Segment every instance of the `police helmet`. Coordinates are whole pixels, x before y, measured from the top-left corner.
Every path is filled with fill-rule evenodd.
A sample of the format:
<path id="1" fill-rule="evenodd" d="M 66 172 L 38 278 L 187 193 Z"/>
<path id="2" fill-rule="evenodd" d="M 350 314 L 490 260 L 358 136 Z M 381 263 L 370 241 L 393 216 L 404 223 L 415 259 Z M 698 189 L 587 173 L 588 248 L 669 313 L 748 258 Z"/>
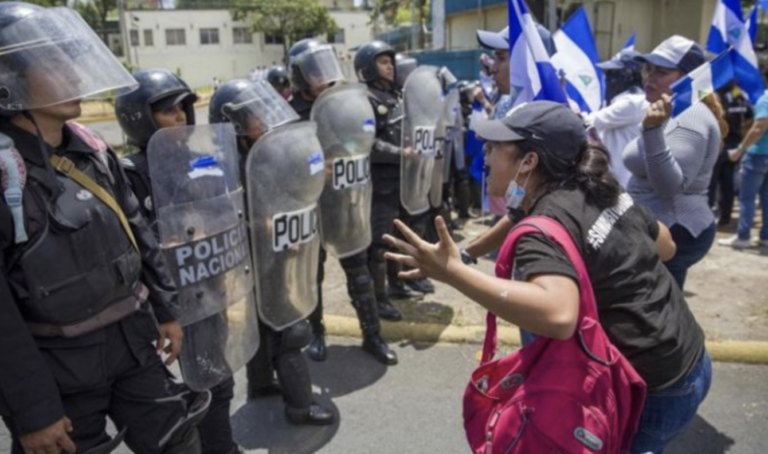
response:
<path id="1" fill-rule="evenodd" d="M 290 80 L 288 75 L 288 71 L 282 66 L 272 66 L 268 71 L 266 78 L 269 84 L 279 92 L 281 92 L 285 89 L 290 87 Z"/>
<path id="2" fill-rule="evenodd" d="M 404 86 L 405 82 L 412 71 L 416 69 L 418 63 L 416 59 L 400 53 L 395 54 L 395 65 L 396 83 L 401 90 Z"/>
<path id="3" fill-rule="evenodd" d="M 394 65 L 396 54 L 393 48 L 388 44 L 382 41 L 373 41 L 362 46 L 357 50 L 354 61 L 355 71 L 360 81 L 368 84 L 376 81 L 380 77 L 376 63 L 376 59 L 381 55 L 389 55 Z"/>
<path id="4" fill-rule="evenodd" d="M 260 135 L 274 128 L 300 119 L 295 111 L 282 96 L 266 81 L 251 82 L 247 80 L 241 79 L 226 82 L 215 92 L 210 101 L 209 108 L 209 124 L 232 122 L 237 135 Z"/>
<path id="5" fill-rule="evenodd" d="M 323 85 L 343 80 L 344 76 L 332 46 L 315 39 L 309 38 L 297 42 L 290 49 L 288 53 L 288 69 L 291 82 L 296 91 L 305 92 L 309 90 L 311 85 Z"/>
<path id="6" fill-rule="evenodd" d="M 159 129 L 153 118 L 153 109 L 163 104 L 176 105 L 180 103 L 185 111 L 188 125 L 195 125 L 194 103 L 199 99 L 182 79 L 172 72 L 164 69 L 147 69 L 134 73 L 134 77 L 139 83 L 139 88 L 132 92 L 118 97 L 115 103 L 115 111 L 117 119 L 130 144 L 137 146 L 146 146 L 153 134 Z"/>
<path id="7" fill-rule="evenodd" d="M 136 88 L 136 82 L 77 12 L 69 8 L 46 8 L 22 2 L 0 2 L 0 114 L 10 116 L 32 109 L 37 109 L 104 93 L 118 94 Z"/>

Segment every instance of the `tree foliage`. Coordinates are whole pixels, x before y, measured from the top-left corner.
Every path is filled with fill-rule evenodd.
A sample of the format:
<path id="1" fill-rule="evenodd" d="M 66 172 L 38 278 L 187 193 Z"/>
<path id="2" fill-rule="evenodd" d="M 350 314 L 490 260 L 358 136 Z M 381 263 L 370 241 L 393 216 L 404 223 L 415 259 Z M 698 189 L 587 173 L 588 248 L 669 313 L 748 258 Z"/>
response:
<path id="1" fill-rule="evenodd" d="M 283 37 L 284 52 L 286 54 L 291 44 L 306 37 L 331 34 L 336 32 L 338 26 L 325 7 L 315 0 L 232 0 L 232 15 L 235 20 L 244 20 L 250 23 L 253 31 L 271 35 Z"/>
<path id="2" fill-rule="evenodd" d="M 107 42 L 107 17 L 111 11 L 117 9 L 117 0 L 76 0 L 74 6 L 83 18 L 96 32 L 100 34 L 104 42 Z"/>

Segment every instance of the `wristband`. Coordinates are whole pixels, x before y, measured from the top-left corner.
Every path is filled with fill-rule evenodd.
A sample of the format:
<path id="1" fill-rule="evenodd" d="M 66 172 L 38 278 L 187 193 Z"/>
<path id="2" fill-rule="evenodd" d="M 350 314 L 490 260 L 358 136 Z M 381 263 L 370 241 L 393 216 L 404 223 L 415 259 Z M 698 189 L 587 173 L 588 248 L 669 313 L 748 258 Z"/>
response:
<path id="1" fill-rule="evenodd" d="M 466 265 L 476 265 L 477 263 L 477 259 L 473 257 L 467 252 L 465 248 L 461 248 L 460 251 L 461 258 L 462 262 Z"/>

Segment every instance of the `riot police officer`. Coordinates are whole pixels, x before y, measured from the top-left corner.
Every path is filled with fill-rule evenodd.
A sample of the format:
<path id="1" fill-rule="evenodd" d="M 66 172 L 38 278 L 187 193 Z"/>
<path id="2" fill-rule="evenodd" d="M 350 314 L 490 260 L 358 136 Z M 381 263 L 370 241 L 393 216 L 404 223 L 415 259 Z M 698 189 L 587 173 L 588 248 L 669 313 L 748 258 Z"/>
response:
<path id="1" fill-rule="evenodd" d="M 382 238 L 385 233 L 393 233 L 393 222 L 395 218 L 405 219 L 409 224 L 420 226 L 416 229 L 423 234 L 426 219 L 424 215 L 411 217 L 401 206 L 400 197 L 400 165 L 402 150 L 402 101 L 400 92 L 396 85 L 396 73 L 394 65 L 395 52 L 390 45 L 380 41 L 374 41 L 360 47 L 355 56 L 355 70 L 359 80 L 368 85 L 370 100 L 374 108 L 376 124 L 376 138 L 371 157 L 371 169 L 374 189 L 372 226 L 373 232 L 373 243 L 369 251 L 369 267 L 373 276 L 377 300 L 382 304 L 389 304 L 389 296 L 396 298 L 409 298 L 434 291 L 434 287 L 425 279 L 404 281 L 398 277 L 399 267 L 391 261 L 389 265 L 383 256 L 388 247 Z"/>
<path id="2" fill-rule="evenodd" d="M 266 282 L 260 281 L 257 285 L 259 294 L 261 346 L 256 355 L 247 365 L 248 395 L 250 399 L 263 395 L 281 393 L 285 402 L 285 413 L 288 421 L 294 424 L 326 425 L 335 421 L 335 414 L 314 401 L 312 392 L 308 366 L 301 350 L 309 343 L 310 325 L 301 315 L 303 310 L 291 307 L 291 303 L 301 304 L 305 301 L 292 301 L 292 297 L 283 293 L 278 295 L 287 307 L 274 307 L 282 301 L 264 301 L 276 293 L 268 293 L 266 287 L 272 287 L 278 292 L 299 293 L 312 282 L 305 282 L 295 268 L 281 264 L 277 273 L 262 276 Z M 299 118 L 282 97 L 269 85 L 262 82 L 252 83 L 246 80 L 233 80 L 225 83 L 212 97 L 209 107 L 209 120 L 211 124 L 232 123 L 238 135 L 238 149 L 241 155 L 241 170 L 249 184 L 247 205 L 251 207 L 258 202 L 254 196 L 258 190 L 248 174 L 257 160 L 262 160 L 270 172 L 279 172 L 279 168 L 270 164 L 266 155 L 286 154 L 284 149 L 260 151 L 251 159 L 247 159 L 250 153 L 257 153 L 255 146 L 261 137 L 268 132 L 279 133 L 278 129 L 294 122 Z M 274 228 L 274 219 L 256 219 L 251 216 L 251 240 L 262 253 L 256 257 L 257 273 L 264 273 L 258 263 L 261 257 L 270 254 L 269 242 L 258 243 L 257 224 L 264 223 L 270 224 L 269 232 Z M 277 281 L 287 281 L 298 288 L 289 289 Z M 297 280 L 285 279 L 285 267 Z M 270 262 L 275 263 L 281 259 L 270 256 Z M 274 325 L 287 325 L 281 329 L 276 329 Z M 278 175 L 277 178 L 289 178 L 289 175 Z M 276 372 L 278 382 L 273 381 Z M 288 162 L 289 167 L 294 163 Z"/>
<path id="3" fill-rule="evenodd" d="M 287 70 L 282 66 L 273 66 L 268 70 L 266 78 L 269 84 L 288 101 L 292 95 L 291 90 L 290 81 Z"/>
<path id="4" fill-rule="evenodd" d="M 0 375 L 0 412 L 13 437 L 12 452 L 111 452 L 123 436 L 132 451 L 146 453 L 200 453 L 196 424 L 206 411 L 210 393 L 195 394 L 170 379 L 158 354 L 163 350 L 171 354 L 166 363 L 173 362 L 181 350 L 182 334 L 178 320 L 177 292 L 151 230 L 147 226 L 114 152 L 90 130 L 71 121 L 81 115 L 81 98 L 113 90 L 127 91 L 137 84 L 75 11 L 65 8 L 47 9 L 25 3 L 0 2 L 0 130 L 3 156 L 13 155 L 14 166 L 4 166 L 5 197 L 0 203 L 0 281 L 7 282 L 11 290 L 2 296 L 0 351 L 4 363 L 11 363 Z M 107 414 L 121 432 L 111 441 L 104 429 Z"/>
<path id="5" fill-rule="evenodd" d="M 138 152 L 130 155 L 122 161 L 128 178 L 139 201 L 142 212 L 156 230 L 158 217 L 153 199 L 152 182 L 150 176 L 150 161 L 147 150 L 151 137 L 161 129 L 195 124 L 194 104 L 198 98 L 183 80 L 171 71 L 159 69 L 137 71 L 133 76 L 139 83 L 139 88 L 116 99 L 115 108 L 116 117 L 130 144 L 139 148 Z M 242 452 L 241 448 L 234 442 L 229 417 L 230 404 L 234 394 L 234 381 L 230 374 L 226 378 L 215 378 L 218 383 L 210 388 L 212 397 L 209 411 L 198 427 L 204 454 L 229 454 Z M 206 323 L 208 327 L 221 332 L 226 330 L 226 320 L 221 321 L 217 314 L 193 325 L 184 327 L 186 341 L 191 341 L 200 336 L 195 329 Z M 218 366 L 226 367 L 218 354 L 205 355 L 219 362 Z M 182 361 L 182 373 L 192 373 L 184 369 L 189 365 Z M 224 346 L 212 345 L 211 350 L 221 350 Z M 175 150 L 165 149 L 163 153 L 169 156 Z M 190 309 L 183 304 L 185 311 Z"/>
<path id="6" fill-rule="evenodd" d="M 388 346 L 380 334 L 380 318 L 398 322 L 402 317 L 386 298 L 379 299 L 374 291 L 374 281 L 368 267 L 369 259 L 367 253 L 364 251 L 339 260 L 346 275 L 348 292 L 359 319 L 363 336 L 363 349 L 383 364 L 392 365 L 397 364 L 397 356 Z M 342 81 L 344 77 L 334 54 L 333 47 L 313 39 L 305 39 L 295 44 L 289 51 L 289 71 L 294 92 L 291 101 L 291 105 L 302 119 L 309 121 L 313 106 L 318 97 L 334 83 Z M 318 307 L 310 318 L 313 330 L 313 334 L 308 351 L 310 358 L 319 361 L 326 360 L 325 329 L 322 319 L 322 284 L 324 277 L 324 262 L 327 254 L 322 249 L 318 275 Z M 333 213 L 323 213 L 324 216 L 333 216 Z"/>

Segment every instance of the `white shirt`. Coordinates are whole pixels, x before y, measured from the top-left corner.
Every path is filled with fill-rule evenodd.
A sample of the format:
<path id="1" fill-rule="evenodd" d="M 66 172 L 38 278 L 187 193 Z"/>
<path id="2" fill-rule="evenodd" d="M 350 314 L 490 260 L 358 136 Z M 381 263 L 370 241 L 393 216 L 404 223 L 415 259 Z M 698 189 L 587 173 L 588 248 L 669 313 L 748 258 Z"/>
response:
<path id="1" fill-rule="evenodd" d="M 622 156 L 626 145 L 639 136 L 641 130 L 640 126 L 648 108 L 644 93 L 633 93 L 628 90 L 614 97 L 610 105 L 598 111 L 591 113 L 587 116 L 588 123 L 596 129 L 601 139 L 610 153 L 612 170 L 622 187 L 626 188 L 631 174 L 624 165 Z"/>

